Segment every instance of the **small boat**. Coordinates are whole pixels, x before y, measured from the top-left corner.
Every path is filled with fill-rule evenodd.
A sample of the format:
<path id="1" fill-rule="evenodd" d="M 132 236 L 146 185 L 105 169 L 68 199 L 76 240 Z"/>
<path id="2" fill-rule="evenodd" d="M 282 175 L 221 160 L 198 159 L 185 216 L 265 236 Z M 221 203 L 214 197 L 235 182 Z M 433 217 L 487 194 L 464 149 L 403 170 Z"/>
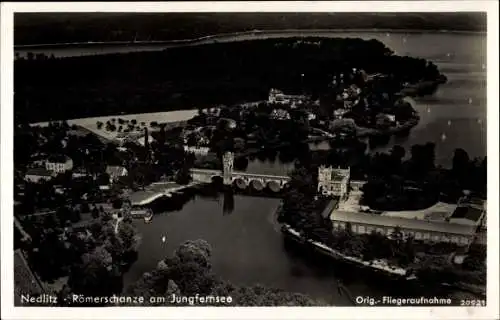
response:
<path id="1" fill-rule="evenodd" d="M 472 104 L 473 101 L 472 98 L 469 98 L 468 101 L 469 104 Z"/>
<path id="2" fill-rule="evenodd" d="M 144 222 L 146 223 L 150 223 L 152 221 L 153 217 L 152 215 L 150 216 L 148 216 L 144 217 Z"/>
<path id="3" fill-rule="evenodd" d="M 168 238 L 164 235 L 162 238 L 162 242 L 165 243 L 166 243 L 167 239 Z"/>
<path id="4" fill-rule="evenodd" d="M 450 126 L 451 126 L 451 120 L 448 120 L 447 125 Z"/>
<path id="5" fill-rule="evenodd" d="M 445 133 L 443 133 L 441 137 L 441 140 L 444 141 L 448 138 L 447 137 Z"/>

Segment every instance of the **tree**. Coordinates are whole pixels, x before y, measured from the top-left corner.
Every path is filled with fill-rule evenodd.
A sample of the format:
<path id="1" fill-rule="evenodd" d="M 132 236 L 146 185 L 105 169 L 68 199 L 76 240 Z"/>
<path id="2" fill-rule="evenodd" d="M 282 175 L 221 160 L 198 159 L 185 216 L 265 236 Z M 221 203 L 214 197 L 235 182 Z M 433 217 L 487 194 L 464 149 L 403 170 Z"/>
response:
<path id="1" fill-rule="evenodd" d="M 117 266 L 113 264 L 113 256 L 103 247 L 97 247 L 95 250 L 89 253 L 85 253 L 82 257 L 81 263 L 74 265 L 71 271 L 68 284 L 72 292 L 89 296 L 109 296 L 121 292 L 122 288 L 122 278 Z"/>
<path id="2" fill-rule="evenodd" d="M 99 217 L 100 213 L 98 209 L 96 209 L 98 208 L 94 206 L 94 207 L 91 212 L 92 217 L 95 219 L 97 219 Z"/>
<path id="3" fill-rule="evenodd" d="M 191 180 L 191 175 L 189 167 L 186 165 L 185 165 L 177 172 L 175 180 L 179 184 L 184 185 L 188 184 Z"/>
<path id="4" fill-rule="evenodd" d="M 470 159 L 467 153 L 464 149 L 459 148 L 455 149 L 452 164 L 452 171 L 455 177 L 459 180 L 462 185 L 464 184 L 469 185 L 469 179 L 470 175 L 471 163 Z"/>

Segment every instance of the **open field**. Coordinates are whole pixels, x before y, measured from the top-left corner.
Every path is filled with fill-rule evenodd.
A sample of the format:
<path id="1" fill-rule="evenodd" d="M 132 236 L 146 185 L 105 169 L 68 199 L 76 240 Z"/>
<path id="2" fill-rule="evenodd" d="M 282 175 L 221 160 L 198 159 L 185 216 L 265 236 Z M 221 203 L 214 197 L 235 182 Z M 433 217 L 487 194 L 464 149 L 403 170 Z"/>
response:
<path id="1" fill-rule="evenodd" d="M 131 120 L 135 119 L 139 126 L 143 121 L 149 128 L 149 124 L 154 121 L 158 123 L 168 123 L 186 121 L 194 117 L 199 111 L 195 109 L 188 110 L 172 111 L 136 114 L 118 115 L 114 115 L 66 120 L 68 124 L 80 126 L 101 137 L 107 140 L 112 140 L 116 138 L 118 133 L 117 131 L 111 132 L 104 129 L 106 128 L 98 129 L 97 126 L 97 122 L 99 121 L 105 124 L 108 120 L 117 119 Z M 48 126 L 49 122 L 40 122 L 38 123 L 32 123 L 31 126 Z"/>

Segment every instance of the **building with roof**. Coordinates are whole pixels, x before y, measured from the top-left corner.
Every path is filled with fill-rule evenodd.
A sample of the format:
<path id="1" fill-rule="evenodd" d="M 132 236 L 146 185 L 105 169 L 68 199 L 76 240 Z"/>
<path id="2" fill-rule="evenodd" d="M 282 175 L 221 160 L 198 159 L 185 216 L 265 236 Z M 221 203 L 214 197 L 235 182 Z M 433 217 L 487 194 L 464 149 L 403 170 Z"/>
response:
<path id="1" fill-rule="evenodd" d="M 275 89 L 271 89 L 269 93 L 268 101 L 269 103 L 278 104 L 302 104 L 307 98 L 306 96 L 302 95 L 288 95 L 284 94 L 281 90 Z"/>
<path id="2" fill-rule="evenodd" d="M 334 169 L 331 167 L 320 166 L 318 169 L 318 186 L 317 191 L 324 195 L 337 196 L 343 199 L 347 196 L 349 188 L 350 172 L 350 168 L 346 169 L 342 169 L 340 168 Z"/>
<path id="3" fill-rule="evenodd" d="M 291 119 L 291 117 L 288 111 L 283 109 L 275 109 L 271 112 L 270 117 L 271 119 L 278 120 L 287 120 Z"/>
<path id="4" fill-rule="evenodd" d="M 85 168 L 81 167 L 77 168 L 72 170 L 72 178 L 80 178 L 90 176 L 90 175 Z"/>
<path id="5" fill-rule="evenodd" d="M 73 160 L 70 158 L 66 156 L 60 155 L 56 155 L 49 157 L 45 163 L 45 168 L 49 171 L 51 171 L 55 173 L 62 173 L 71 170 L 73 167 Z"/>
<path id="6" fill-rule="evenodd" d="M 485 206 L 482 204 L 478 205 L 471 203 L 461 203 L 454 211 L 449 218 L 450 222 L 460 224 L 468 225 L 473 226 L 477 226 L 481 225 L 484 218 L 486 214 Z"/>
<path id="7" fill-rule="evenodd" d="M 210 148 L 208 147 L 190 146 L 184 145 L 184 151 L 187 152 L 192 153 L 196 155 L 206 156 L 210 152 Z"/>
<path id="8" fill-rule="evenodd" d="M 330 216 L 335 229 L 346 228 L 347 224 L 350 224 L 353 232 L 359 234 L 365 234 L 375 231 L 387 236 L 391 234 L 398 226 L 405 237 L 413 236 L 416 240 L 438 242 L 449 242 L 464 246 L 470 245 L 475 239 L 477 227 L 468 225 L 457 224 L 443 221 L 431 221 L 416 219 L 409 219 L 385 216 L 377 214 L 364 213 L 358 212 L 349 212 L 337 210 L 333 210 Z"/>
<path id="9" fill-rule="evenodd" d="M 41 180 L 45 180 L 47 181 L 52 179 L 54 174 L 55 173 L 51 172 L 44 168 L 31 168 L 29 169 L 28 169 L 25 175 L 25 180 L 31 182 L 37 183 L 41 181 Z"/>
<path id="10" fill-rule="evenodd" d="M 110 177 L 110 183 L 112 183 L 119 179 L 119 178 L 127 175 L 128 174 L 128 170 L 125 167 L 121 166 L 107 166 L 106 168 L 106 172 Z"/>

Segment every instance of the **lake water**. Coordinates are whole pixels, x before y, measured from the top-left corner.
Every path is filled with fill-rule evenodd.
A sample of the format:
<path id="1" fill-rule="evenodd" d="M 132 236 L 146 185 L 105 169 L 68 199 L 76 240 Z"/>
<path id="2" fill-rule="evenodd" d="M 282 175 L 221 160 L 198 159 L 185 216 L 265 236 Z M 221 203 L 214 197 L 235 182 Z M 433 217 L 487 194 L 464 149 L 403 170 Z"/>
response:
<path id="1" fill-rule="evenodd" d="M 138 279 L 142 274 L 155 268 L 159 260 L 172 253 L 178 245 L 187 240 L 205 239 L 214 247 L 212 260 L 216 274 L 237 284 L 250 284 L 259 283 L 288 290 L 306 293 L 337 305 L 348 305 L 349 301 L 337 292 L 336 279 L 341 279 L 353 295 L 388 295 L 395 287 L 374 282 L 376 277 L 359 274 L 355 268 L 342 269 L 329 261 L 314 259 L 284 245 L 283 238 L 275 221 L 274 213 L 280 199 L 218 194 L 209 199 L 197 196 L 175 211 L 156 214 L 151 224 L 136 222 L 143 239 L 138 259 L 125 277 L 125 282 L 130 283 Z M 420 123 L 415 127 L 407 138 L 392 139 L 388 145 L 377 148 L 373 151 L 389 150 L 395 143 L 404 146 L 408 153 L 411 145 L 431 141 L 436 143 L 436 164 L 449 165 L 455 148 L 463 148 L 473 157 L 486 155 L 486 36 L 481 34 L 427 33 L 423 34 L 383 33 L 321 33 L 301 32 L 300 35 L 310 35 L 373 38 L 381 40 L 398 54 L 425 58 L 434 61 L 448 78 L 448 83 L 440 87 L 435 96 L 419 99 L 417 108 L 421 117 Z M 293 163 L 284 165 L 277 161 L 253 159 L 248 166 L 248 171 L 272 174 L 282 174 L 293 167 Z M 83 48 L 42 50 L 60 56 L 122 52 L 137 50 L 129 46 L 117 48 L 88 49 Z M 284 36 L 279 33 L 254 37 L 231 38 L 226 41 L 233 41 L 251 38 Z M 224 210 L 224 201 L 231 203 L 232 210 Z M 163 235 L 167 236 L 167 243 L 160 241 Z M 161 48 L 155 47 L 147 49 L 156 50 Z"/>
<path id="2" fill-rule="evenodd" d="M 405 147 L 407 152 L 412 145 L 433 141 L 436 145 L 436 163 L 445 166 L 450 166 L 454 149 L 459 148 L 465 149 L 471 158 L 485 156 L 487 148 L 486 137 L 486 116 L 487 111 L 486 98 L 486 36 L 475 34 L 419 34 L 403 36 L 398 34 L 386 37 L 385 43 L 399 54 L 422 57 L 435 62 L 439 68 L 448 78 L 448 82 L 440 87 L 433 96 L 417 99 L 417 109 L 421 118 L 419 124 L 412 130 L 410 135 L 407 139 L 402 141 L 392 140 L 390 144 L 377 150 L 387 150 L 397 143 Z"/>

